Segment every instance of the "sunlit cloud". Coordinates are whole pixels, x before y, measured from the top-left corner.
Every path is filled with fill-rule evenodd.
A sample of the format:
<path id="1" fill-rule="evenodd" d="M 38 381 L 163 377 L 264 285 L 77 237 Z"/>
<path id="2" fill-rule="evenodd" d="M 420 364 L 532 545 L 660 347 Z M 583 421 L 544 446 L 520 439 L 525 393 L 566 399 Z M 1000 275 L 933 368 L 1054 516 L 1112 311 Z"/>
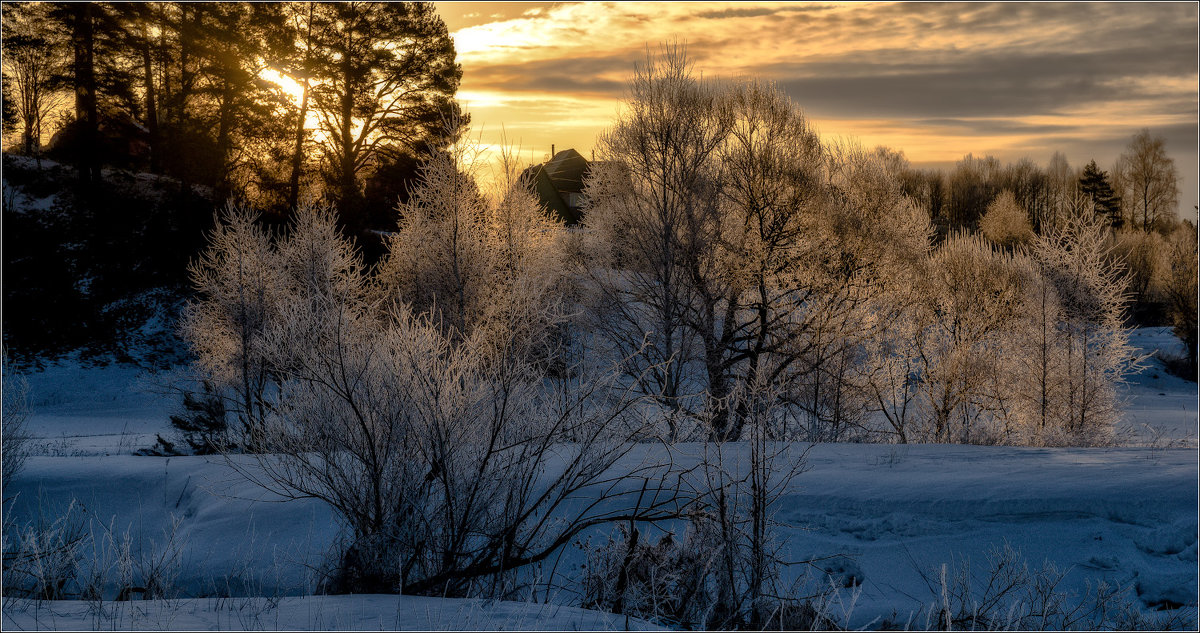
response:
<path id="1" fill-rule="evenodd" d="M 726 81 L 754 75 L 775 82 L 801 106 L 824 135 L 856 137 L 865 144 L 885 144 L 903 150 L 914 163 L 950 162 L 970 153 L 1014 160 L 1026 156 L 1043 163 L 1056 151 L 1064 151 L 1074 165 L 1093 159 L 1111 165 L 1132 133 L 1143 126 L 1163 135 L 1185 179 L 1182 206 L 1191 207 L 1196 197 L 1197 65 L 1196 4 L 1040 3 L 758 3 L 582 3 L 559 4 L 490 12 L 502 16 L 453 31 L 464 73 L 462 92 L 486 138 L 493 143 L 502 123 L 507 133 L 520 132 L 526 145 L 574 147 L 586 155 L 611 121 L 633 67 L 667 40 L 685 43 L 699 73 Z M 439 5 L 443 14 L 455 5 Z"/>

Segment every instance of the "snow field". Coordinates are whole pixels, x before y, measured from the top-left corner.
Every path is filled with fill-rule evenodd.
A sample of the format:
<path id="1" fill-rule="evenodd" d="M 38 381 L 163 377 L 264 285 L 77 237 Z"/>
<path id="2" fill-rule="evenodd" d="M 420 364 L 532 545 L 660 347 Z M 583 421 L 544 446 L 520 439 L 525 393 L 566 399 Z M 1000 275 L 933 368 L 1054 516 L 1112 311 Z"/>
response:
<path id="1" fill-rule="evenodd" d="M 817 444 L 806 453 L 805 469 L 775 504 L 776 540 L 783 558 L 796 563 L 783 571 L 786 586 L 819 567 L 818 580 L 859 585 L 841 590 L 844 622 L 861 628 L 893 623 L 923 626 L 920 611 L 938 599 L 925 577 L 968 561 L 976 572 L 985 569 L 988 556 L 1007 546 L 1019 551 L 1032 572 L 1048 564 L 1064 574 L 1060 590 L 1079 596 L 1100 581 L 1123 588 L 1145 610 L 1197 603 L 1197 514 L 1196 385 L 1166 374 L 1153 358 L 1126 388 L 1129 447 L 1080 449 L 929 445 Z M 135 553 L 152 554 L 176 546 L 180 555 L 170 581 L 181 599 L 116 604 L 111 586 L 100 613 L 93 603 L 4 600 L 5 628 L 386 629 L 626 628 L 624 618 L 570 607 L 587 552 L 578 544 L 568 545 L 556 559 L 528 572 L 540 583 L 528 603 L 502 603 L 394 596 L 312 596 L 318 569 L 329 561 L 342 529 L 336 517 L 319 501 L 282 502 L 241 478 L 221 458 L 136 456 L 131 453 L 170 431 L 167 417 L 180 401 L 160 388 L 181 376 L 149 377 L 128 366 L 87 367 L 68 360 L 29 376 L 34 456 L 3 496 L 11 502 L 9 519 L 25 523 L 71 510 L 98 537 L 128 538 Z M 1134 331 L 1132 341 L 1144 353 L 1176 341 L 1165 327 Z M 665 459 L 659 445 L 638 445 L 616 469 Z M 694 464 L 702 446 L 678 445 L 674 452 L 677 465 Z M 796 460 L 807 446 L 796 444 L 779 457 L 781 468 Z M 678 522 L 648 529 L 649 538 L 685 527 Z M 601 542 L 610 532 L 597 528 L 579 540 Z M 746 447 L 729 447 L 731 459 L 745 463 Z"/>

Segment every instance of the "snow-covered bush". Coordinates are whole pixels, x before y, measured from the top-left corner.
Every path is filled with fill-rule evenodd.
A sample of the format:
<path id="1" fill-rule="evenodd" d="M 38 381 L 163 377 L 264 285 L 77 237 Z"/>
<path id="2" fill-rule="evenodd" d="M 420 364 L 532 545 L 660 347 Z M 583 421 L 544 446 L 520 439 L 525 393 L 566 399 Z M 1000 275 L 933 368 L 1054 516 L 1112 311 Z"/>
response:
<path id="1" fill-rule="evenodd" d="M 1132 587 L 1109 584 L 1103 580 L 1089 581 L 1082 593 L 1060 589 L 1068 571 L 1060 570 L 1052 562 L 1044 562 L 1040 568 L 1032 569 L 1021 551 L 1007 543 L 989 550 L 984 566 L 973 567 L 971 560 L 960 556 L 953 565 L 945 564 L 934 570 L 917 570 L 930 591 L 931 599 L 924 608 L 925 628 L 940 630 L 1016 630 L 1039 631 L 1082 630 L 1192 630 L 1196 624 L 1196 607 L 1186 607 L 1163 613 L 1145 613 L 1131 594 Z"/>
<path id="2" fill-rule="evenodd" d="M 691 521 L 681 537 L 669 532 L 654 539 L 649 529 L 641 529 L 623 524 L 618 525 L 609 536 L 597 545 L 587 547 L 585 569 L 582 580 L 583 607 L 628 615 L 669 625 L 705 628 L 713 606 L 711 579 L 721 545 L 710 521 Z"/>
<path id="3" fill-rule="evenodd" d="M 555 328 L 565 320 L 568 307 L 563 300 L 568 291 L 565 229 L 553 219 L 515 175 L 490 202 L 475 188 L 471 158 L 457 146 L 426 161 L 406 203 L 399 208 L 399 230 L 389 243 L 389 251 L 379 273 L 380 285 L 372 290 L 383 307 L 407 303 L 415 312 L 431 314 L 438 327 L 455 341 L 473 336 L 490 338 L 496 354 L 546 358 Z"/>
<path id="4" fill-rule="evenodd" d="M 951 236 L 910 278 L 887 295 L 876 315 L 888 324 L 867 340 L 862 379 L 888 432 L 901 441 L 927 441 L 1047 445 L 1108 443 L 1119 412 L 1115 386 L 1136 364 L 1122 322 L 1124 280 L 1108 252 L 1108 240 L 1102 225 L 1083 216 L 1073 216 L 1030 243 L 1028 252 L 1005 253 L 976 235 Z"/>
<path id="5" fill-rule="evenodd" d="M 680 502 L 674 494 L 653 494 L 654 502 L 633 507 L 628 499 L 644 480 L 652 491 L 671 484 L 667 464 L 644 464 L 639 472 L 609 472 L 613 464 L 630 450 L 645 421 L 637 414 L 637 399 L 600 367 L 575 367 L 571 393 L 564 393 L 527 351 L 540 334 L 534 324 L 553 323 L 559 318 L 549 285 L 521 252 L 507 252 L 508 265 L 474 268 L 489 281 L 471 310 L 442 312 L 441 296 L 409 294 L 395 282 L 408 241 L 397 239 L 383 280 L 364 271 L 356 250 L 340 234 L 329 210 L 303 207 L 275 244 L 242 213 L 217 229 L 196 278 L 206 284 L 189 323 L 203 367 L 252 405 L 254 426 L 247 436 L 255 448 L 251 456 L 229 455 L 230 464 L 253 481 L 287 498 L 321 498 L 339 514 L 353 535 L 330 590 L 468 593 L 525 565 L 542 560 L 584 528 L 617 519 L 653 520 L 675 515 Z M 455 277 L 455 233 L 433 213 L 424 233 L 433 249 L 441 239 L 447 259 L 408 263 L 454 296 L 468 296 L 467 277 Z M 456 235 L 487 257 L 470 261 L 498 262 L 505 251 L 464 222 Z M 584 490 L 596 502 L 581 508 L 567 501 Z M 545 239 L 542 225 L 526 226 L 524 239 Z M 424 199 L 434 196 L 435 181 L 427 178 Z M 269 273 L 248 268 L 275 265 Z"/>
<path id="6" fill-rule="evenodd" d="M 83 545 L 89 536 L 79 515 L 79 506 L 73 501 L 59 516 L 48 516 L 40 513 L 36 520 L 20 525 L 12 519 L 13 513 L 6 511 L 3 529 L 3 560 L 4 594 L 5 598 L 29 598 L 37 600 L 65 599 L 76 578 Z"/>

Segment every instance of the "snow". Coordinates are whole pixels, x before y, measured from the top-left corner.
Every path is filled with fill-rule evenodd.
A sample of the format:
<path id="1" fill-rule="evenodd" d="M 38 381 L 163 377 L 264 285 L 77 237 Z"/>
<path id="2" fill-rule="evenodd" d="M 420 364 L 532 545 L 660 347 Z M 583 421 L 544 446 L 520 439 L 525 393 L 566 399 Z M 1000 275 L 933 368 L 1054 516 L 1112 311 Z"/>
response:
<path id="1" fill-rule="evenodd" d="M 34 438 L 33 455 L 106 455 L 129 454 L 138 449 L 154 445 L 156 433 L 168 435 L 170 431 L 168 416 L 180 407 L 180 396 L 171 392 L 171 388 L 187 378 L 178 372 L 149 373 L 138 367 L 117 364 L 87 365 L 76 354 L 51 363 L 41 371 L 9 375 L 4 378 L 24 378 L 28 384 L 32 414 L 27 430 Z"/>
<path id="2" fill-rule="evenodd" d="M 936 599 L 921 575 L 966 559 L 981 568 L 989 553 L 1007 544 L 1019 550 L 1033 571 L 1047 561 L 1066 573 L 1061 589 L 1080 594 L 1097 581 L 1128 588 L 1144 609 L 1197 602 L 1197 384 L 1170 376 L 1153 357 L 1126 388 L 1128 446 L 1109 448 L 1030 448 L 941 445 L 817 444 L 807 452 L 806 466 L 775 507 L 784 560 L 819 560 L 836 578 L 860 581 L 858 592 L 846 588 L 847 623 L 864 628 L 907 619 Z M 136 551 L 162 551 L 174 519 L 181 558 L 173 583 L 181 599 L 103 604 L 104 616 L 90 603 L 4 600 L 4 628 L 347 629 L 626 629 L 624 617 L 573 608 L 578 599 L 567 589 L 578 574 L 585 552 L 573 544 L 563 552 L 549 596 L 544 586 L 523 602 L 493 602 L 402 596 L 313 596 L 317 570 L 330 559 L 342 531 L 336 517 L 321 503 L 309 500 L 282 502 L 241 479 L 220 457 L 140 457 L 131 453 L 154 443 L 155 433 L 169 434 L 167 416 L 178 408 L 179 398 L 163 388 L 186 378 L 184 374 L 148 374 L 126 365 L 85 366 L 77 359 L 65 359 L 27 376 L 34 413 L 28 424 L 36 452 L 4 495 L 12 501 L 8 517 L 20 522 L 62 511 L 74 500 L 77 512 L 96 534 L 128 535 Z M 1147 328 L 1133 332 L 1133 343 L 1144 353 L 1178 344 L 1167 328 Z M 655 458 L 656 445 L 642 445 L 626 457 L 626 466 Z M 686 463 L 700 453 L 700 445 L 681 445 L 676 457 Z M 796 565 L 784 572 L 787 583 L 812 566 Z M 796 445 L 782 459 L 797 459 L 807 445 Z M 591 539 L 605 538 L 606 530 L 594 530 Z M 732 451 L 744 460 L 744 447 Z"/>
<path id="3" fill-rule="evenodd" d="M 1197 384 L 1169 374 L 1157 356 L 1146 360 L 1146 368 L 1129 379 L 1125 419 L 1120 430 L 1132 435 L 1136 441 L 1146 444 L 1174 442 L 1193 447 L 1197 446 Z M 1157 351 L 1161 354 L 1182 356 L 1184 352 L 1182 344 L 1173 334 L 1170 327 L 1150 327 L 1133 330 L 1130 337 L 1132 345 L 1143 355 Z"/>
<path id="4" fill-rule="evenodd" d="M 358 596 L 310 596 L 277 598 L 193 599 L 104 604 L 104 614 L 98 615 L 89 603 L 78 601 L 43 602 L 39 609 L 31 604 L 4 613 L 6 630 L 54 629 L 59 630 L 227 630 L 624 630 L 663 630 L 650 623 L 617 615 L 544 603 L 431 598 L 414 596 L 362 595 Z"/>

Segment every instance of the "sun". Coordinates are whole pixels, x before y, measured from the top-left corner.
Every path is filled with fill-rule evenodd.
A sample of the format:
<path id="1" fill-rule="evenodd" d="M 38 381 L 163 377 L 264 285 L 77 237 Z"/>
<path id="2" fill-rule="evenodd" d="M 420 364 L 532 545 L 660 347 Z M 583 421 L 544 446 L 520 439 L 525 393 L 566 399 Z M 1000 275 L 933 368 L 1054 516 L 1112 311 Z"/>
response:
<path id="1" fill-rule="evenodd" d="M 290 99 L 297 107 L 300 103 L 303 95 L 304 86 L 298 82 L 272 68 L 265 68 L 259 72 L 259 77 L 278 86 Z"/>

